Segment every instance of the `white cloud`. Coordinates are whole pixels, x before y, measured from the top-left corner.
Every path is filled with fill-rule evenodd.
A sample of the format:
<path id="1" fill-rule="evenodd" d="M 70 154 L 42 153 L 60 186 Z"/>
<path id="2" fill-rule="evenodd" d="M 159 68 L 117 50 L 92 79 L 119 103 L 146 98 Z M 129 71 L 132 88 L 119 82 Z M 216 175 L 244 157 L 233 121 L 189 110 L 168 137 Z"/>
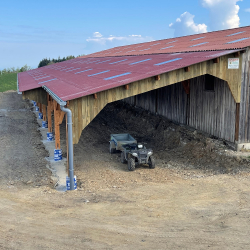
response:
<path id="1" fill-rule="evenodd" d="M 211 30 L 217 30 L 235 28 L 239 27 L 240 23 L 240 19 L 238 15 L 238 13 L 240 8 L 238 4 L 236 3 L 243 0 L 202 0 L 202 5 L 209 10 L 210 14 L 210 24 L 209 26 Z"/>
<path id="2" fill-rule="evenodd" d="M 195 24 L 194 19 L 195 16 L 191 14 L 188 12 L 184 12 L 180 17 L 176 19 L 175 23 L 171 23 L 169 26 L 169 27 L 174 29 L 175 30 L 174 35 L 175 37 L 188 35 L 207 32 L 207 26 L 204 24 Z"/>
<path id="3" fill-rule="evenodd" d="M 247 12 L 250 12 L 250 8 L 244 10 Z"/>
<path id="4" fill-rule="evenodd" d="M 93 37 L 99 37 L 97 38 L 102 37 L 102 34 L 99 32 L 94 32 L 93 35 Z"/>
<path id="5" fill-rule="evenodd" d="M 95 36 L 96 32 L 95 32 L 92 37 L 89 37 L 86 41 L 86 46 L 83 51 L 84 54 L 88 54 L 112 48 L 114 47 L 127 45 L 132 44 L 147 42 L 155 40 L 151 37 L 145 37 L 141 35 L 131 34 L 132 35 L 122 36 L 117 36 L 113 35 L 105 36 L 101 36 L 97 37 Z"/>
<path id="6" fill-rule="evenodd" d="M 95 32 L 93 35 L 93 37 L 89 37 L 89 38 L 85 40 L 88 42 L 97 43 L 102 45 L 106 45 L 109 43 L 119 42 L 122 44 L 120 45 L 126 44 L 130 44 L 144 42 L 151 41 L 153 40 L 152 37 L 143 37 L 140 35 L 119 36 L 115 36 L 111 35 L 107 37 L 102 36 L 99 32 Z"/>

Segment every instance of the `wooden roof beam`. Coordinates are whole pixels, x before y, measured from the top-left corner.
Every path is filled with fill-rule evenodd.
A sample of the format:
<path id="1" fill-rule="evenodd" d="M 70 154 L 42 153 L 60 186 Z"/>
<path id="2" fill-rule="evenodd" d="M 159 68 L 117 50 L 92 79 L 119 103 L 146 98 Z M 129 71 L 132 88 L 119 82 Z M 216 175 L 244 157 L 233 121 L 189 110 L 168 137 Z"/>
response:
<path id="1" fill-rule="evenodd" d="M 97 99 L 97 93 L 94 93 L 93 95 L 94 99 Z"/>
<path id="2" fill-rule="evenodd" d="M 184 69 L 185 72 L 189 72 L 190 70 L 190 66 L 186 67 Z"/>

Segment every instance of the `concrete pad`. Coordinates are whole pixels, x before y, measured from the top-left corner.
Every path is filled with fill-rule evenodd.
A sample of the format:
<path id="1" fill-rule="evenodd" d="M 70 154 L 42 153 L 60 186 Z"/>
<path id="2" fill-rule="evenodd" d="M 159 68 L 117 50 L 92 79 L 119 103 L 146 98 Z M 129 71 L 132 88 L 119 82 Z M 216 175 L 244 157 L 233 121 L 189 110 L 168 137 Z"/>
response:
<path id="1" fill-rule="evenodd" d="M 54 140 L 52 141 L 47 141 L 47 135 L 48 129 L 46 128 L 42 128 L 42 123 L 43 119 L 39 119 L 38 116 L 39 112 L 36 112 L 34 106 L 33 110 L 36 115 L 37 119 L 37 121 L 40 127 L 37 129 L 40 131 L 42 138 L 42 140 L 41 140 L 49 154 L 49 157 L 44 158 L 48 161 L 49 166 L 46 167 L 52 172 L 52 176 L 54 177 L 56 181 L 56 185 L 55 186 L 57 191 L 65 191 L 67 190 L 66 185 L 66 176 L 68 176 L 66 168 L 67 160 L 68 159 L 64 158 L 63 157 L 61 161 L 55 161 L 54 158 L 54 154 L 55 144 Z"/>

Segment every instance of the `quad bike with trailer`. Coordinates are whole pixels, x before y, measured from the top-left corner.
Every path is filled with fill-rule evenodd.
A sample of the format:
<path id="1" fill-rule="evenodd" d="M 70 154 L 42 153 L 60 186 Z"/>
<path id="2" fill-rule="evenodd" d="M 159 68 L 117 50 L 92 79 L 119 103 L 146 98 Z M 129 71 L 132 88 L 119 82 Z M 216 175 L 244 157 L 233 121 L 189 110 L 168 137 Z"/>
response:
<path id="1" fill-rule="evenodd" d="M 149 168 L 154 169 L 155 167 L 155 161 L 153 155 L 152 157 L 153 151 L 152 149 L 146 149 L 146 147 L 141 144 L 126 144 L 128 145 L 123 145 L 123 148 L 121 154 L 121 161 L 122 163 L 126 163 L 127 161 L 129 171 L 134 171 L 136 166 L 136 165 L 147 164 L 148 164 Z"/>
<path id="2" fill-rule="evenodd" d="M 141 144 L 137 143 L 137 141 L 129 134 L 113 134 L 111 135 L 110 146 L 110 153 L 114 153 L 118 150 L 121 151 L 121 162 L 123 163 L 127 163 L 128 165 L 128 170 L 133 171 L 135 170 L 136 165 L 144 164 L 148 164 L 151 169 L 155 168 L 155 161 L 153 155 L 152 157 L 153 151 L 152 149 L 146 149 L 146 147 Z"/>

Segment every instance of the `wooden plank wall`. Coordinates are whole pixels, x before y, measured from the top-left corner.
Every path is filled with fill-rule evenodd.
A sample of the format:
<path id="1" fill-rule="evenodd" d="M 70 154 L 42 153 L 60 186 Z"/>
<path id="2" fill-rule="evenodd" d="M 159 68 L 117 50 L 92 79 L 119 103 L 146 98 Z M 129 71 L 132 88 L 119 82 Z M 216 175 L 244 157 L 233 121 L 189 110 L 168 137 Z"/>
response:
<path id="1" fill-rule="evenodd" d="M 250 55 L 250 50 L 248 47 L 247 52 L 243 54 L 242 63 L 242 74 L 241 81 L 242 85 L 241 92 L 240 115 L 239 126 L 239 137 L 238 142 L 241 143 L 250 142 L 250 110 L 249 106 L 250 102 Z"/>
<path id="2" fill-rule="evenodd" d="M 181 82 L 176 84 L 162 88 L 157 91 L 152 91 L 139 95 L 139 98 L 136 98 L 136 105 L 152 112 L 156 109 L 155 103 L 152 100 L 158 99 L 157 109 L 157 113 L 175 122 L 182 124 L 186 124 L 197 129 L 204 131 L 210 134 L 224 139 L 229 141 L 234 142 L 235 130 L 235 120 L 236 104 L 227 83 L 219 78 L 215 78 L 214 91 L 205 91 L 205 76 L 200 76 L 190 80 L 190 101 L 188 106 L 187 97 Z M 133 105 L 129 99 L 125 99 L 125 101 Z"/>
<path id="3" fill-rule="evenodd" d="M 227 83 L 221 79 L 215 78 L 214 87 L 214 91 L 205 91 L 205 76 L 201 76 L 193 79 L 190 82 L 190 95 L 189 118 L 186 124 L 190 126 L 231 142 L 234 142 L 235 136 L 235 120 L 236 104 Z"/>
<path id="4" fill-rule="evenodd" d="M 47 106 L 47 93 L 44 89 L 40 88 L 31 90 L 23 92 L 22 91 L 22 95 L 23 99 L 27 99 L 37 101 L 35 102 L 40 103 Z"/>
<path id="5" fill-rule="evenodd" d="M 158 96 L 157 113 L 175 122 L 182 124 L 186 124 L 186 113 L 187 99 L 187 95 L 182 85 L 182 83 L 176 83 L 176 84 L 163 88 L 158 91 Z"/>

